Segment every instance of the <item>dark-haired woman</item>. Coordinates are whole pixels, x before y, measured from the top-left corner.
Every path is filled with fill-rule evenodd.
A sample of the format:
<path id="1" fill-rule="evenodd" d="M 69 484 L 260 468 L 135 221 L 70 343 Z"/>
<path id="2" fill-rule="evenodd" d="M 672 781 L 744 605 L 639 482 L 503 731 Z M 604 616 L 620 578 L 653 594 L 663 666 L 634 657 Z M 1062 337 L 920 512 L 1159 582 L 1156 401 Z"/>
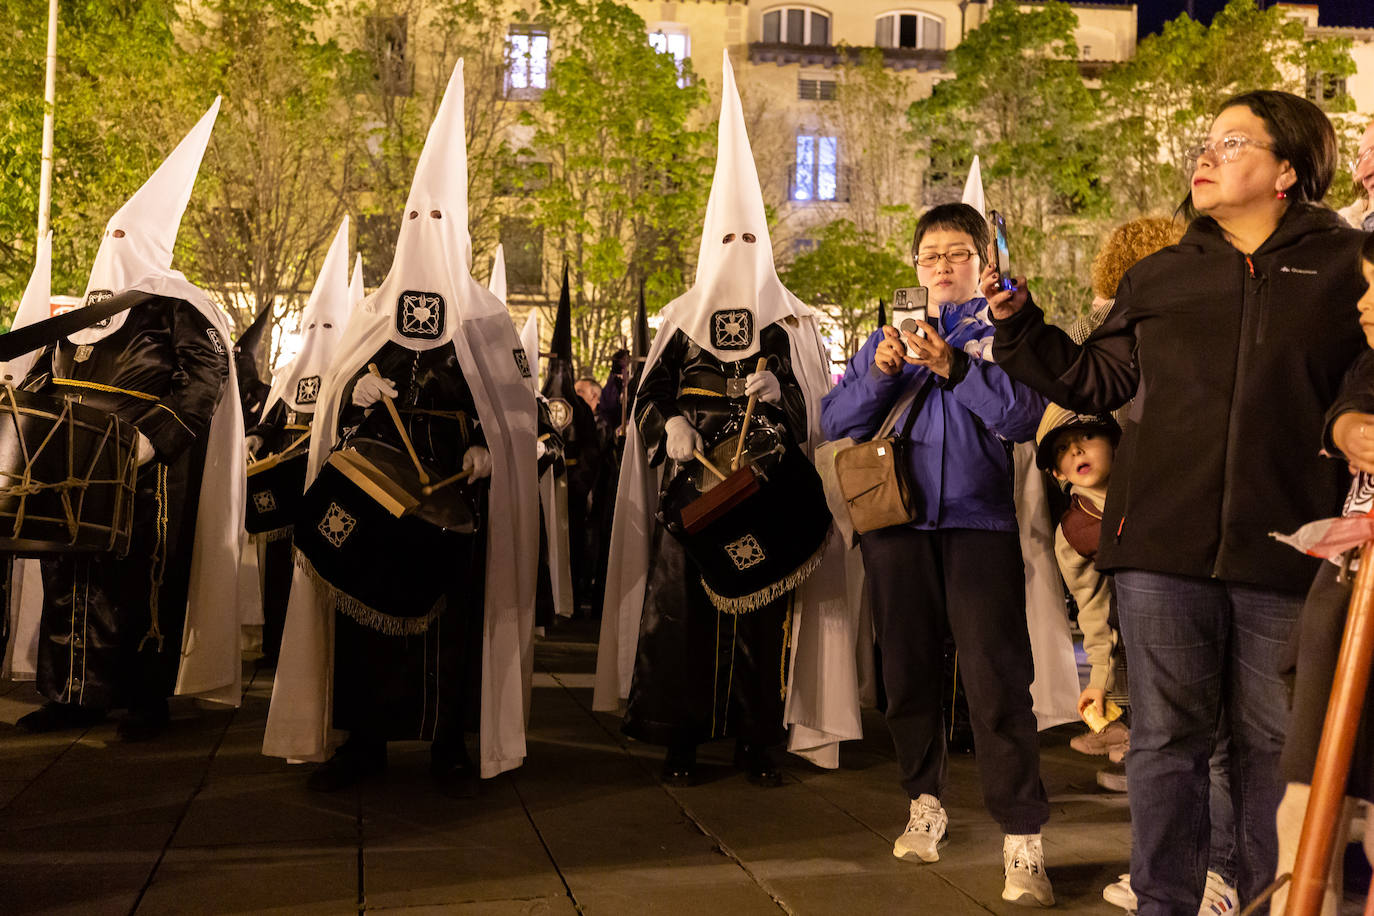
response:
<path id="1" fill-rule="evenodd" d="M 1286 693 L 1277 673 L 1285 644 L 1318 564 L 1268 537 L 1337 511 L 1345 491 L 1343 467 L 1319 456 L 1324 413 L 1363 342 L 1354 307 L 1362 289 L 1357 256 L 1362 236 L 1320 204 L 1334 173 L 1337 142 L 1328 120 L 1315 105 L 1289 93 L 1257 90 L 1224 102 L 1206 137 L 1192 151 L 1191 193 L 1181 209 L 1193 219 L 1185 238 L 1127 271 L 1106 322 L 1080 347 L 1046 322 L 1020 279 L 1015 293 L 997 293 L 995 272 L 982 276 L 996 325 L 995 353 L 1007 372 L 1067 406 L 1083 411 L 1115 408 L 1133 397 L 1107 498 L 1097 565 L 1114 573 L 1135 709 L 1127 764 L 1133 825 L 1132 882 L 1142 914 L 1195 912 L 1203 892 L 1208 834 L 1208 759 L 1223 710 L 1231 725 L 1231 787 L 1236 819 L 1240 902 L 1251 902 L 1272 878 L 1276 855 L 1274 816 L 1282 790 L 1277 763 L 1285 732 Z"/>
<path id="2" fill-rule="evenodd" d="M 886 715 L 910 803 L 908 826 L 894 844 L 894 856 L 911 861 L 936 862 L 949 819 L 940 801 L 947 765 L 941 698 L 944 632 L 949 629 L 958 648 L 986 806 L 1004 831 L 1004 899 L 1031 905 L 1051 906 L 1054 896 L 1045 870 L 1040 831 L 1050 812 L 1039 774 L 1039 745 L 1029 689 L 1034 673 L 1025 610 L 1025 582 L 1013 497 L 1011 444 L 1032 438 L 1046 399 L 1012 380 L 986 357 L 992 333 L 977 275 L 989 234 L 983 216 L 965 204 L 948 204 L 932 208 L 919 220 L 912 249 L 918 276 L 939 311 L 938 325 L 920 321 L 923 337 L 887 326 L 874 333 L 847 367 L 843 380 L 823 399 L 822 428 L 827 438 L 869 439 L 885 425 L 908 436 L 904 451 L 922 510 L 911 524 L 867 532 L 860 540 L 887 700 Z"/>

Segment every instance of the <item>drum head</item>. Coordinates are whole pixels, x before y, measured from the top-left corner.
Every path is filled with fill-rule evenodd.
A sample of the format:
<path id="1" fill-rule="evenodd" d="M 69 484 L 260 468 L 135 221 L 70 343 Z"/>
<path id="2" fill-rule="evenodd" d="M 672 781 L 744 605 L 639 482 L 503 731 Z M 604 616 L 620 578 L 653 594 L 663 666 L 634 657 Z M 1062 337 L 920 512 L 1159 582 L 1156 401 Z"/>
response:
<path id="1" fill-rule="evenodd" d="M 449 485 L 424 496 L 413 462 L 404 450 L 378 440 L 366 439 L 353 439 L 347 446 L 363 456 L 388 478 L 418 500 L 418 505 L 406 514 L 440 528 L 462 534 L 471 534 L 477 530 L 476 520 L 458 485 Z M 446 476 L 426 465 L 425 469 L 432 484 Z"/>

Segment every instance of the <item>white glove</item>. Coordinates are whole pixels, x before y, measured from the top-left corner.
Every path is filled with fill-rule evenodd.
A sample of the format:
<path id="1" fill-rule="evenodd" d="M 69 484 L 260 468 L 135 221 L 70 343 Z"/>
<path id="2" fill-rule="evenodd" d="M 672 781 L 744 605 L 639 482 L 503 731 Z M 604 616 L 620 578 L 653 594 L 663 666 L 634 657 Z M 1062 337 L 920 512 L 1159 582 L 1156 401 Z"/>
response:
<path id="1" fill-rule="evenodd" d="M 397 391 L 392 380 L 377 377 L 369 373 L 362 376 L 354 387 L 352 395 L 352 403 L 356 406 L 364 408 L 372 406 L 384 395 L 394 399 L 397 395 Z"/>
<path id="2" fill-rule="evenodd" d="M 544 440 L 537 440 L 536 447 L 536 459 L 539 460 L 543 458 L 548 452 L 548 448 Z"/>
<path id="3" fill-rule="evenodd" d="M 246 449 L 250 456 L 256 456 L 258 452 L 262 447 L 264 443 L 263 437 L 256 435 L 248 435 L 245 440 Z"/>
<path id="4" fill-rule="evenodd" d="M 751 373 L 746 378 L 745 395 L 758 395 L 760 400 L 773 404 L 778 404 L 781 400 L 781 386 L 775 374 L 767 370 Z"/>
<path id="5" fill-rule="evenodd" d="M 490 477 L 493 462 L 489 450 L 482 446 L 472 446 L 464 453 L 462 471 L 471 471 L 468 481 Z"/>
<path id="6" fill-rule="evenodd" d="M 155 451 L 152 443 L 145 435 L 140 432 L 137 435 L 137 453 L 136 458 L 138 466 L 142 466 L 152 460 L 155 456 Z"/>
<path id="7" fill-rule="evenodd" d="M 666 449 L 668 457 L 676 461 L 682 462 L 692 459 L 695 451 L 704 449 L 704 442 L 700 434 L 684 416 L 674 416 L 665 423 Z"/>

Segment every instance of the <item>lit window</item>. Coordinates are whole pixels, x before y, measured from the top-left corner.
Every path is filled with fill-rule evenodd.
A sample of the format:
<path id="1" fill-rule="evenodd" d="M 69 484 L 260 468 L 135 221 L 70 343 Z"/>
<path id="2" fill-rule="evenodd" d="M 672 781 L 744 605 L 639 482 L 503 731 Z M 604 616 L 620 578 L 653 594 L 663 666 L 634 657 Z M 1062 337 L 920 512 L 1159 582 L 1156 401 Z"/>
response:
<path id="1" fill-rule="evenodd" d="M 944 20 L 927 13 L 912 11 L 897 11 L 877 17 L 875 44 L 881 48 L 899 48 L 941 50 L 944 46 Z"/>
<path id="2" fill-rule="evenodd" d="M 796 155 L 791 197 L 795 201 L 834 201 L 837 197 L 838 173 L 838 142 L 836 137 L 802 134 L 796 137 Z"/>
<path id="3" fill-rule="evenodd" d="M 830 17 L 826 13 L 808 8 L 792 7 L 782 7 L 765 12 L 763 16 L 763 42 L 777 44 L 813 45 L 828 46 L 830 42 Z"/>
<path id="4" fill-rule="evenodd" d="M 537 27 L 511 26 L 506 43 L 506 96 L 510 98 L 536 98 L 547 86 L 549 45 L 547 29 Z"/>
<path id="5" fill-rule="evenodd" d="M 690 45 L 688 33 L 685 29 L 680 29 L 665 25 L 649 33 L 649 44 L 655 51 L 670 55 L 676 63 L 679 74 L 678 85 L 684 88 L 687 84 L 684 70 L 686 61 L 690 55 Z"/>

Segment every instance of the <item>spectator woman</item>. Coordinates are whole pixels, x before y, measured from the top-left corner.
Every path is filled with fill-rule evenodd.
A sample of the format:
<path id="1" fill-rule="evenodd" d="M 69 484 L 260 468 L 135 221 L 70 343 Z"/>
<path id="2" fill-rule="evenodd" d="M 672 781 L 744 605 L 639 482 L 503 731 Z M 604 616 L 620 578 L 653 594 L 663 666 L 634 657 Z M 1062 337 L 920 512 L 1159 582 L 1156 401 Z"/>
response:
<path id="1" fill-rule="evenodd" d="M 1149 257 L 1125 274 L 1107 320 L 1080 346 L 1045 321 L 1021 278 L 1014 292 L 999 291 L 996 272 L 986 269 L 980 282 L 995 319 L 995 355 L 1007 373 L 1077 411 L 1110 410 L 1132 399 L 1105 506 L 1097 568 L 1114 573 L 1134 708 L 1128 768 L 1133 838 L 1131 880 L 1143 915 L 1195 912 L 1203 892 L 1208 842 L 1208 760 L 1223 713 L 1231 725 L 1231 792 L 1235 812 L 1240 902 L 1253 901 L 1273 876 L 1276 858 L 1274 816 L 1282 790 L 1277 763 L 1285 732 L 1285 691 L 1276 670 L 1318 562 L 1271 540 L 1270 531 L 1292 531 L 1339 508 L 1346 484 L 1342 467 L 1319 456 L 1324 414 L 1362 343 L 1355 305 L 1363 288 L 1357 258 L 1362 237 L 1321 204 L 1335 170 L 1336 138 L 1328 119 L 1314 104 L 1288 93 L 1255 90 L 1224 102 L 1204 141 L 1189 151 L 1192 190 L 1180 209 L 1193 221 L 1181 242 Z"/>
<path id="2" fill-rule="evenodd" d="M 941 672 L 945 629 L 951 631 L 958 648 L 986 804 L 1004 832 L 1004 899 L 1031 905 L 1052 905 L 1053 895 L 1045 870 L 1040 830 L 1050 811 L 1039 773 L 1037 725 L 1029 689 L 1034 673 L 1025 613 L 1025 584 L 1013 498 L 1011 444 L 1032 438 L 1046 400 L 1010 378 L 986 357 L 992 330 L 978 286 L 978 269 L 989 238 L 985 219 L 969 205 L 951 204 L 933 207 L 919 220 L 912 249 L 919 279 L 939 311 L 938 325 L 918 320 L 923 336 L 886 326 L 873 334 L 848 366 L 843 380 L 823 399 L 822 426 L 827 439 L 871 437 L 895 409 L 896 430 L 910 429 L 904 452 L 922 511 L 911 524 L 867 532 L 860 541 L 887 698 L 886 714 L 909 802 L 909 825 L 893 846 L 897 858 L 936 862 L 949 819 L 939 800 L 947 768 L 941 705 Z M 912 404 L 918 413 L 908 425 Z"/>

